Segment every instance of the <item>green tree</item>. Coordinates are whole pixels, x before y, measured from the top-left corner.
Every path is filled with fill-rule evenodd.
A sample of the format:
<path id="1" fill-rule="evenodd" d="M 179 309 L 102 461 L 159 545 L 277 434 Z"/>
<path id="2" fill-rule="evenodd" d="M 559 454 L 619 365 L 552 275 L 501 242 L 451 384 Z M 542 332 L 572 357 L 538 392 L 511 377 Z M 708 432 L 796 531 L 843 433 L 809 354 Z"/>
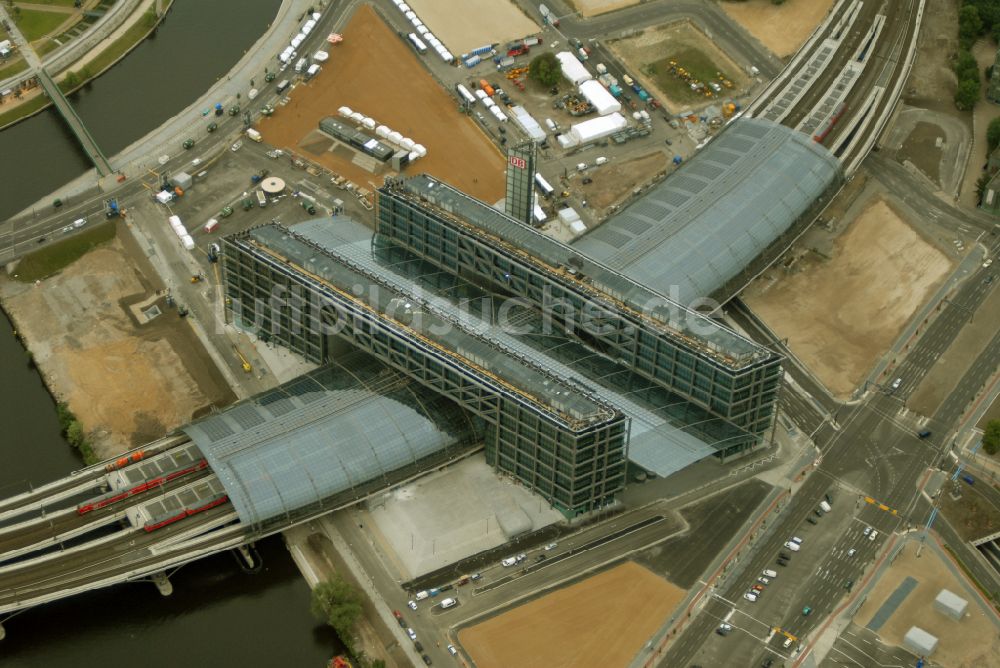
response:
<path id="1" fill-rule="evenodd" d="M 353 587 L 339 574 L 334 574 L 330 579 L 317 585 L 312 591 L 311 604 L 311 611 L 314 616 L 326 622 L 336 631 L 342 642 L 351 649 L 352 638 L 355 626 L 362 613 L 362 600 L 360 592 Z"/>
<path id="2" fill-rule="evenodd" d="M 529 77 L 537 81 L 544 86 L 549 87 L 558 84 L 562 78 L 562 74 L 560 64 L 554 53 L 550 52 L 546 52 L 532 59 L 529 65 Z"/>
<path id="3" fill-rule="evenodd" d="M 984 26 L 977 7 L 972 5 L 964 5 L 959 12 L 959 38 L 963 45 L 967 48 L 973 44 L 983 30 Z"/>
<path id="4" fill-rule="evenodd" d="M 963 48 L 956 56 L 953 68 L 960 82 L 961 80 L 972 79 L 979 80 L 979 70 L 977 62 L 969 50 Z"/>
<path id="5" fill-rule="evenodd" d="M 65 76 L 62 83 L 64 88 L 69 89 L 76 87 L 80 82 L 80 78 L 78 74 L 73 71 L 69 71 Z"/>
<path id="6" fill-rule="evenodd" d="M 74 420 L 68 426 L 66 433 L 66 437 L 71 446 L 79 448 L 85 439 L 83 429 L 78 421 Z"/>
<path id="7" fill-rule="evenodd" d="M 977 180 L 976 184 L 977 202 L 981 203 L 985 193 L 988 184 L 992 177 L 988 174 L 984 173 Z"/>
<path id="8" fill-rule="evenodd" d="M 956 107 L 960 110 L 971 110 L 979 99 L 980 93 L 980 84 L 978 80 L 965 79 L 959 82 L 958 88 L 955 95 L 955 101 Z"/>
<path id="9" fill-rule="evenodd" d="M 991 152 L 999 146 L 1000 146 L 1000 117 L 999 117 L 992 120 L 989 124 L 987 130 L 987 135 L 988 151 Z"/>
<path id="10" fill-rule="evenodd" d="M 1000 449 L 1000 420 L 995 419 L 987 422 L 984 432 L 983 441 L 983 448 L 989 455 L 995 455 Z"/>

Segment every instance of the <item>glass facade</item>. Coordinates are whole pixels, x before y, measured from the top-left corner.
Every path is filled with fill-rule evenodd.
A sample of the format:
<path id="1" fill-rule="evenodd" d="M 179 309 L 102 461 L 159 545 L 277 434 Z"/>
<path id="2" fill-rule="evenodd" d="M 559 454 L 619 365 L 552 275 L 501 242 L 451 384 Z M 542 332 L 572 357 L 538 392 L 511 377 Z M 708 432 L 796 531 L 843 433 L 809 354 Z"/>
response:
<path id="1" fill-rule="evenodd" d="M 728 456 L 759 444 L 771 424 L 782 377 L 779 355 L 754 355 L 749 363 L 731 364 L 686 332 L 671 331 L 600 292 L 571 266 L 549 267 L 531 254 L 532 248 L 516 248 L 506 241 L 475 227 L 476 220 L 464 220 L 454 211 L 444 210 L 392 182 L 378 190 L 376 213 L 377 232 L 386 239 L 443 270 L 504 296 L 519 298 L 553 321 L 590 349 L 617 361 L 690 405 L 692 419 L 704 416 L 729 424 L 731 433 L 722 452 Z"/>
<path id="2" fill-rule="evenodd" d="M 528 141 L 515 146 L 509 146 L 507 152 L 506 183 L 505 212 L 511 217 L 525 224 L 532 224 L 534 197 L 534 179 L 536 168 L 536 148 L 534 142 Z"/>
<path id="3" fill-rule="evenodd" d="M 313 362 L 325 362 L 330 356 L 332 335 L 346 341 L 472 412 L 483 424 L 488 462 L 522 481 L 569 515 L 607 505 L 624 486 L 629 429 L 627 417 L 561 380 L 537 370 L 517 354 L 480 346 L 483 340 L 455 329 L 434 339 L 416 325 L 385 314 L 399 298 L 421 305 L 424 315 L 433 315 L 433 309 L 416 296 L 397 292 L 388 277 L 379 284 L 378 297 L 360 297 L 358 278 L 364 258 L 343 248 L 323 247 L 276 224 L 223 239 L 222 268 L 229 315 L 234 323 L 293 350 Z"/>

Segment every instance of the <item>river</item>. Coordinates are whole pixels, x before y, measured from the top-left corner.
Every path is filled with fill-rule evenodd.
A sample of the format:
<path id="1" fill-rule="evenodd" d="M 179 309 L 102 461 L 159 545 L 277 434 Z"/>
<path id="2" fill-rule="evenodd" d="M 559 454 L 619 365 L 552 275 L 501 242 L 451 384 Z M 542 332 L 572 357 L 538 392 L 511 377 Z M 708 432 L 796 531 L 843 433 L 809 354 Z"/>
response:
<path id="1" fill-rule="evenodd" d="M 32 609 L 5 622 L 6 639 L 0 642 L 0 664 L 5 668 L 78 668 L 82 666 L 172 668 L 177 666 L 262 668 L 324 666 L 329 657 L 342 649 L 334 633 L 309 614 L 309 591 L 279 538 L 271 538 L 258 545 L 265 567 L 257 576 L 243 573 L 229 552 L 187 565 L 173 576 L 174 594 L 164 599 L 150 582 L 122 585 Z M 143 43 L 114 68 L 71 99 L 106 154 L 114 154 L 190 104 L 233 65 L 259 37 L 276 14 L 280 0 L 177 0 L 155 37 Z M 0 492 L 4 497 L 64 475 L 82 464 L 60 435 L 53 402 L 4 316 L 0 315 Z M 91 166 L 55 111 L 50 110 L 0 133 L 1 219 L 10 216 L 87 170 Z"/>

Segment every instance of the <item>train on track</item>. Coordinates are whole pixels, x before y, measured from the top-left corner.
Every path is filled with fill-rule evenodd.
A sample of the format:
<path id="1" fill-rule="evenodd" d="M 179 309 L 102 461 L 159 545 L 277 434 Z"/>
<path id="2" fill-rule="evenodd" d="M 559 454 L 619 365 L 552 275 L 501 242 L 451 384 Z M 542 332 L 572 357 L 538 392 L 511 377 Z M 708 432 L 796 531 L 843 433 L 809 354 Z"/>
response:
<path id="1" fill-rule="evenodd" d="M 183 509 L 171 514 L 152 519 L 145 524 L 143 528 L 147 533 L 152 532 L 191 516 L 208 510 L 228 502 L 228 495 L 223 493 L 213 498 L 202 505 Z"/>
<path id="2" fill-rule="evenodd" d="M 208 465 L 207 460 L 203 458 L 196 462 L 181 467 L 161 476 L 146 480 L 130 488 L 117 490 L 80 504 L 77 508 L 77 514 L 82 515 L 114 504 L 136 495 L 161 486 L 176 479 L 204 470 Z"/>

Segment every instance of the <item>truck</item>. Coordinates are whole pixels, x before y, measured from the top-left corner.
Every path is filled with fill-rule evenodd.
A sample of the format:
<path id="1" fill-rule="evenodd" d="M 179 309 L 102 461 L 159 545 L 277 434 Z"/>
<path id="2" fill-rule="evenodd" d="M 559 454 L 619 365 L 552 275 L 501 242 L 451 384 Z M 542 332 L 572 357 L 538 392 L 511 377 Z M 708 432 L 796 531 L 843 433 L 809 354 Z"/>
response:
<path id="1" fill-rule="evenodd" d="M 248 128 L 246 131 L 246 136 L 251 140 L 258 143 L 262 141 L 262 135 L 256 129 L 252 128 Z"/>
<path id="2" fill-rule="evenodd" d="M 525 47 L 529 47 L 539 46 L 542 42 L 541 38 L 532 36 L 534 37 L 527 37 L 522 40 Z"/>
<path id="3" fill-rule="evenodd" d="M 522 43 L 513 43 L 508 46 L 506 55 L 512 57 L 523 55 L 529 53 L 530 48 Z"/>
<path id="4" fill-rule="evenodd" d="M 495 60 L 498 71 L 504 71 L 512 67 L 515 63 L 515 59 L 510 56 L 500 57 L 498 56 Z"/>
<path id="5" fill-rule="evenodd" d="M 607 69 L 605 65 L 602 63 L 597 63 L 596 68 L 597 72 L 602 75 L 607 73 Z"/>
<path id="6" fill-rule="evenodd" d="M 585 49 L 581 47 L 577 49 L 577 56 L 580 61 L 583 62 L 587 61 L 589 57 Z"/>
<path id="7" fill-rule="evenodd" d="M 622 80 L 625 85 L 630 87 L 634 85 L 634 80 L 627 74 L 623 74 L 622 76 Z"/>
<path id="8" fill-rule="evenodd" d="M 481 79 L 479 82 L 480 89 L 489 97 L 491 97 L 495 94 L 495 90 L 493 88 L 485 79 Z"/>
<path id="9" fill-rule="evenodd" d="M 644 89 L 640 87 L 637 93 L 641 101 L 645 102 L 650 99 L 650 95 Z"/>
<path id="10" fill-rule="evenodd" d="M 549 9 L 545 4 L 539 4 L 539 11 L 543 19 L 543 23 L 546 23 L 554 27 L 559 27 L 559 20 Z"/>
<path id="11" fill-rule="evenodd" d="M 616 84 L 610 84 L 609 89 L 610 93 L 616 98 L 622 97 L 622 91 L 621 87 Z"/>

